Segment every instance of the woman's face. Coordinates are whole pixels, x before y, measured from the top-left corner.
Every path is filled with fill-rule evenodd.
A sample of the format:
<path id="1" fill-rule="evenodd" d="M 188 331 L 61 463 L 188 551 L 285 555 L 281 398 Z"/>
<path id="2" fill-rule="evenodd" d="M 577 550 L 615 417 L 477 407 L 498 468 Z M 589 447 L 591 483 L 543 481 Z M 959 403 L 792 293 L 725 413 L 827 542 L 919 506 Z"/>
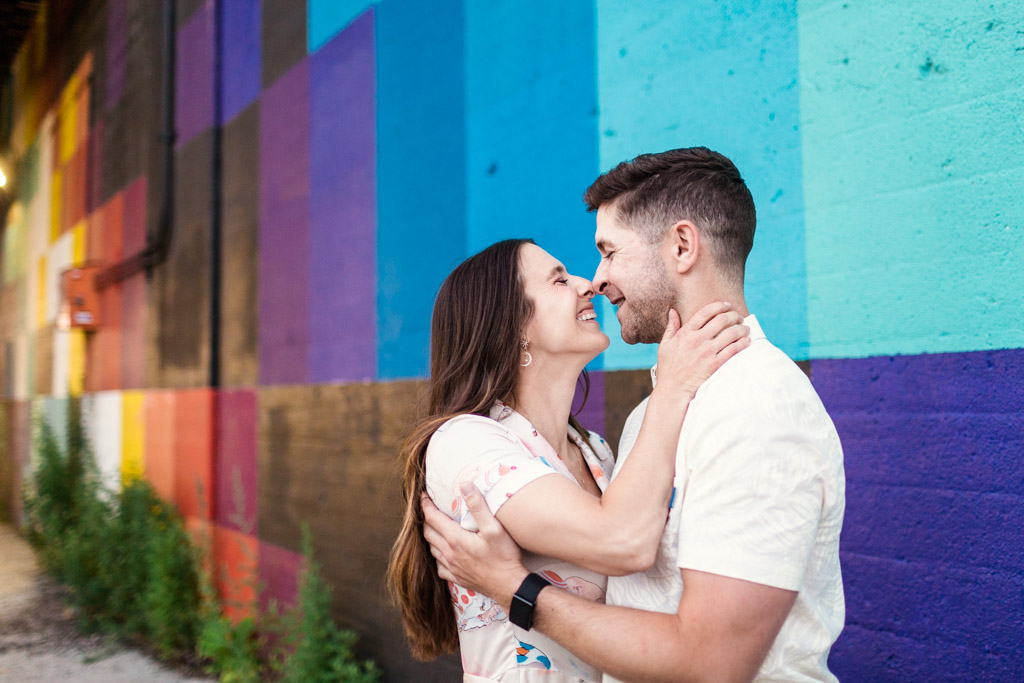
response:
<path id="1" fill-rule="evenodd" d="M 574 356 L 583 357 L 588 362 L 609 346 L 609 338 L 601 331 L 592 302 L 594 294 L 591 282 L 584 278 L 568 274 L 564 266 L 550 254 L 536 245 L 526 243 L 520 249 L 520 271 L 526 295 L 533 303 L 533 315 L 525 330 L 524 338 L 529 341 L 529 350 L 534 360 Z"/>

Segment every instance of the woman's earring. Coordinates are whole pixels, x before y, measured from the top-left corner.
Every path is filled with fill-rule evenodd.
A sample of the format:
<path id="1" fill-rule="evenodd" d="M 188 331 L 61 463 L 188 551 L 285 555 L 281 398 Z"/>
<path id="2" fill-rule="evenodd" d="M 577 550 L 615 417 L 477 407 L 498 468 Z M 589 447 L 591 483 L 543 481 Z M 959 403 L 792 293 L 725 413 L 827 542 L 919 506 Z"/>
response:
<path id="1" fill-rule="evenodd" d="M 523 350 L 523 356 L 520 364 L 523 368 L 529 366 L 532 362 L 532 356 L 527 350 L 529 342 L 525 340 L 521 341 L 521 346 Z"/>

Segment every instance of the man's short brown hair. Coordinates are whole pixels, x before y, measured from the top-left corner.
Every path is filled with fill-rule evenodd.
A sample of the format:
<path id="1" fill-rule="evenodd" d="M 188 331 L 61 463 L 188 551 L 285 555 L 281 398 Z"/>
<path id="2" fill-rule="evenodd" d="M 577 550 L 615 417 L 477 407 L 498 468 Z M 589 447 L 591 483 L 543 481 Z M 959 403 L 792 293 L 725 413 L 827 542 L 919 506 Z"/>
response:
<path id="1" fill-rule="evenodd" d="M 597 178 L 583 195 L 589 211 L 596 211 L 601 205 L 614 205 L 620 220 L 625 226 L 638 232 L 650 244 L 660 243 L 669 227 L 681 220 L 689 220 L 696 225 L 717 265 L 742 282 L 746 260 L 752 247 L 756 223 L 756 213 L 752 197 L 736 166 L 725 156 L 703 147 L 691 147 L 671 150 L 654 154 L 643 154 L 622 163 Z"/>

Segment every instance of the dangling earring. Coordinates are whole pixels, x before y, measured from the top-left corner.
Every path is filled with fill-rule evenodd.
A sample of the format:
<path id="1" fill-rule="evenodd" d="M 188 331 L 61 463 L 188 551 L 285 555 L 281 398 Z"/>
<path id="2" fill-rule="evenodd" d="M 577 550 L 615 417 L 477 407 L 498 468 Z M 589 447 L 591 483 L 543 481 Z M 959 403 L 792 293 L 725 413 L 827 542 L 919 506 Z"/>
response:
<path id="1" fill-rule="evenodd" d="M 525 367 L 529 366 L 532 362 L 532 355 L 526 350 L 530 343 L 526 340 L 521 341 L 521 346 L 523 350 L 523 358 L 520 363 L 520 366 Z"/>

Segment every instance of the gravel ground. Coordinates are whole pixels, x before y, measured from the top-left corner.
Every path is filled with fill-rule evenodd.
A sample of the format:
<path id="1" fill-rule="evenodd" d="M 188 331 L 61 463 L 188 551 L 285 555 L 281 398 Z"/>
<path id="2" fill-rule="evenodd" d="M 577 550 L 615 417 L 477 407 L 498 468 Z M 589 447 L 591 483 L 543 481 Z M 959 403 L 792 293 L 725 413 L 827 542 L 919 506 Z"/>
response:
<path id="1" fill-rule="evenodd" d="M 80 633 L 73 612 L 64 606 L 61 588 L 39 570 L 30 547 L 8 525 L 0 524 L 0 681 L 35 682 L 70 681 L 85 683 L 132 682 L 141 681 L 163 683 L 205 682 L 213 679 L 195 676 L 195 672 L 170 670 L 142 653 L 100 636 L 85 636 Z"/>

